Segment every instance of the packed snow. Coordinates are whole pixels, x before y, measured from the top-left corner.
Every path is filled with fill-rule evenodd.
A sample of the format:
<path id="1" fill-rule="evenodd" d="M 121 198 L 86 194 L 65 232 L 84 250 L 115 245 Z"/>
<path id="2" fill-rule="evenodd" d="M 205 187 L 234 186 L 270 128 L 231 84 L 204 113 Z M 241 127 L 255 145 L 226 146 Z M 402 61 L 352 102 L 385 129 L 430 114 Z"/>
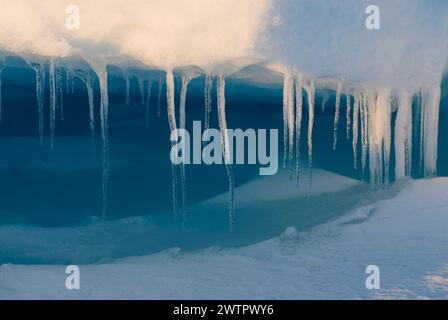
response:
<path id="1" fill-rule="evenodd" d="M 446 299 L 448 295 L 448 269 L 447 230 L 448 224 L 446 197 L 448 181 L 445 177 L 430 180 L 408 181 L 401 192 L 395 197 L 361 206 L 335 220 L 304 231 L 289 227 L 277 237 L 254 244 L 237 248 L 212 247 L 192 252 L 185 252 L 176 247 L 149 256 L 121 259 L 107 264 L 89 265 L 80 265 L 81 279 L 81 289 L 70 291 L 65 288 L 65 265 L 19 265 L 5 264 L 0 267 L 0 297 L 6 299 L 62 299 L 92 299 L 96 298 L 117 299 L 305 299 L 313 298 L 352 299 L 404 299 Z M 381 289 L 368 291 L 365 286 L 367 275 L 365 271 L 368 265 L 377 265 L 380 269 Z"/>

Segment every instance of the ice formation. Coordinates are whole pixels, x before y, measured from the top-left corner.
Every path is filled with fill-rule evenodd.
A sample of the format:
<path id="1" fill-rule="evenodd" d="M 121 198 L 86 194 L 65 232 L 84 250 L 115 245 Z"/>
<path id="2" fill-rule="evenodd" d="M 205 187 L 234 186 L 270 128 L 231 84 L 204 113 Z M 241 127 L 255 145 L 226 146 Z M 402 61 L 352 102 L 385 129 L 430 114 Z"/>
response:
<path id="1" fill-rule="evenodd" d="M 283 93 L 283 108 L 284 136 L 284 151 L 283 166 L 285 169 L 287 160 L 288 158 L 289 164 L 289 168 L 291 172 L 291 165 L 294 140 L 294 92 L 293 85 L 294 87 L 293 79 L 292 75 L 286 72 L 284 76 Z"/>
<path id="2" fill-rule="evenodd" d="M 302 124 L 303 108 L 303 76 L 299 75 L 297 80 L 295 84 L 295 99 L 296 103 L 295 110 L 296 142 L 296 155 L 295 153 L 296 159 L 296 183 L 298 187 L 300 176 L 300 165 L 301 157 L 300 152 L 301 128 Z"/>
<path id="3" fill-rule="evenodd" d="M 160 118 L 161 112 L 161 100 L 162 94 L 163 80 L 159 80 L 158 84 L 158 88 L 157 105 L 157 117 Z"/>
<path id="4" fill-rule="evenodd" d="M 2 73 L 4 68 L 4 64 L 3 61 L 0 61 L 0 121 L 2 121 L 2 96 L 1 98 L 2 92 Z"/>
<path id="5" fill-rule="evenodd" d="M 342 83 L 338 83 L 337 85 L 336 92 L 335 112 L 334 123 L 334 129 L 333 146 L 333 150 L 336 150 L 337 144 L 338 127 L 340 114 L 341 95 L 342 91 Z"/>
<path id="6" fill-rule="evenodd" d="M 233 174 L 231 154 L 229 138 L 227 131 L 226 109 L 225 94 L 225 78 L 222 74 L 217 77 L 217 96 L 218 112 L 219 126 L 221 133 L 222 146 L 224 161 L 226 169 L 228 175 L 229 191 L 229 224 L 231 231 L 235 223 L 235 211 L 234 188 L 234 178 Z"/>
<path id="7" fill-rule="evenodd" d="M 352 144 L 354 159 L 354 169 L 356 170 L 358 166 L 357 164 L 358 160 L 358 146 L 359 124 L 359 116 L 360 112 L 361 98 L 359 90 L 355 90 L 354 93 L 353 117 L 353 123 Z"/>
<path id="8" fill-rule="evenodd" d="M 126 105 L 129 106 L 130 104 L 130 76 L 125 73 L 124 76 L 125 81 L 126 95 Z"/>
<path id="9" fill-rule="evenodd" d="M 310 189 L 312 182 L 313 138 L 315 99 L 320 96 L 323 112 L 331 95 L 335 97 L 333 148 L 337 147 L 338 129 L 341 111 L 341 95 L 345 93 L 346 137 L 351 135 L 355 170 L 360 166 L 364 178 L 368 174 L 373 187 L 384 186 L 389 180 L 391 151 L 395 151 L 395 175 L 397 179 L 408 177 L 417 165 L 412 163 L 413 133 L 418 129 L 421 172 L 427 176 L 436 175 L 439 108 L 441 96 L 440 83 L 447 64 L 448 50 L 448 3 L 443 1 L 399 0 L 394 1 L 378 0 L 377 4 L 381 9 L 383 30 L 377 32 L 365 30 L 364 24 L 366 1 L 298 0 L 136 0 L 125 5 L 119 0 L 76 1 L 82 11 L 81 28 L 74 31 L 65 27 L 65 9 L 69 2 L 56 0 L 41 1 L 37 11 L 33 0 L 0 1 L 0 50 L 9 55 L 20 55 L 35 70 L 39 136 L 42 144 L 44 135 L 44 111 L 47 77 L 49 81 L 50 143 L 54 148 L 57 109 L 64 120 L 64 94 L 74 93 L 74 76 L 80 78 L 86 86 L 93 154 L 95 148 L 94 83 L 98 77 L 100 92 L 100 118 L 103 166 L 103 218 L 107 220 L 107 192 L 109 181 L 108 101 L 107 65 L 116 65 L 124 69 L 126 104 L 130 104 L 131 79 L 137 78 L 142 104 L 146 110 L 145 122 L 148 127 L 152 85 L 157 81 L 157 116 L 161 116 L 161 98 L 166 87 L 168 121 L 171 130 L 186 127 L 186 97 L 190 75 L 181 74 L 181 94 L 179 106 L 179 126 L 176 122 L 175 85 L 176 69 L 193 65 L 205 75 L 204 96 L 204 115 L 205 129 L 210 127 L 213 80 L 217 79 L 217 98 L 219 125 L 222 131 L 222 143 L 230 191 L 229 221 L 231 228 L 235 222 L 233 186 L 234 180 L 230 159 L 229 141 L 226 132 L 225 79 L 245 67 L 261 61 L 283 66 L 278 72 L 283 75 L 283 120 L 284 166 L 288 165 L 292 178 L 294 158 L 297 181 L 300 175 L 300 142 L 302 126 L 303 100 L 306 96 L 308 112 L 307 138 Z M 166 77 L 151 80 L 140 74 L 130 72 L 131 68 L 166 71 Z M 75 67 L 67 67 L 63 62 L 71 59 L 79 56 L 89 64 L 91 70 L 81 72 Z M 173 209 L 177 209 L 177 170 L 173 165 Z M 181 167 L 182 204 L 185 209 L 185 168 Z M 7 63 L 2 54 L 0 62 L 0 120 L 1 116 L 1 73 Z M 413 112 L 413 103 L 417 99 L 419 106 Z M 394 128 L 392 122 L 393 112 L 397 113 Z M 420 123 L 418 128 L 412 123 Z"/>
<path id="10" fill-rule="evenodd" d="M 175 97 L 174 76 L 172 71 L 166 71 L 166 83 L 167 91 L 166 89 L 167 99 L 167 109 L 168 121 L 171 132 L 177 130 L 176 118 L 175 111 Z M 172 181 L 172 191 L 173 211 L 176 217 L 177 213 L 177 170 L 176 165 L 172 164 L 171 163 Z"/>
<path id="11" fill-rule="evenodd" d="M 146 111 L 145 120 L 146 127 L 149 127 L 149 120 L 150 110 L 150 106 L 152 91 L 152 87 L 153 81 L 149 79 L 147 81 L 147 95 L 145 113 Z"/>
<path id="12" fill-rule="evenodd" d="M 57 91 L 56 93 L 57 88 L 56 81 L 57 81 L 55 73 L 55 68 L 56 68 L 55 64 L 53 60 L 50 60 L 49 72 L 50 100 L 50 142 L 51 148 L 53 151 L 54 145 L 55 132 L 56 118 L 56 97 Z"/>
<path id="13" fill-rule="evenodd" d="M 210 126 L 210 115 L 212 103 L 212 95 L 213 77 L 209 74 L 207 72 L 205 80 L 204 93 L 204 97 L 205 105 L 204 107 L 205 111 L 204 122 L 205 130 L 208 130 Z"/>
<path id="14" fill-rule="evenodd" d="M 351 97 L 349 93 L 347 91 L 346 96 L 346 136 L 348 140 L 350 138 L 351 120 Z"/>
<path id="15" fill-rule="evenodd" d="M 95 121 L 94 100 L 93 79 L 91 71 L 84 72 L 80 70 L 76 74 L 82 81 L 86 87 L 87 95 L 89 110 L 89 123 L 91 138 L 92 151 L 93 159 L 96 160 L 96 154 L 95 131 Z"/>
<path id="16" fill-rule="evenodd" d="M 308 154 L 309 176 L 309 190 L 311 193 L 312 181 L 312 176 L 313 142 L 312 138 L 313 133 L 314 119 L 315 85 L 311 79 L 304 87 L 307 94 L 308 104 L 308 115 L 309 119 L 308 128 Z"/>

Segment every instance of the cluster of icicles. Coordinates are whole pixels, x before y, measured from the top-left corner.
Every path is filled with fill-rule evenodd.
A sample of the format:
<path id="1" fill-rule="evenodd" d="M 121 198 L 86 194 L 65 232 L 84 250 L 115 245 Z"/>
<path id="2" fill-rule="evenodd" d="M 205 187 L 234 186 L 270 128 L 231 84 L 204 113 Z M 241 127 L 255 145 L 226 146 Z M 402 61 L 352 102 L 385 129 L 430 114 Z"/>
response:
<path id="1" fill-rule="evenodd" d="M 330 85 L 326 83 L 326 87 L 335 90 L 335 107 L 333 149 L 337 147 L 338 129 L 341 110 L 341 96 L 345 93 L 346 109 L 346 135 L 348 140 L 352 132 L 352 141 L 354 160 L 354 170 L 358 169 L 358 146 L 361 145 L 361 170 L 364 178 L 368 162 L 370 180 L 372 189 L 389 184 L 392 136 L 394 136 L 395 162 L 395 178 L 400 179 L 411 176 L 412 172 L 413 116 L 413 98 L 417 99 L 417 111 L 415 116 L 419 121 L 420 134 L 419 169 L 426 177 L 436 174 L 437 160 L 439 109 L 441 94 L 440 86 L 427 87 L 411 93 L 405 91 L 397 92 L 384 88 L 379 89 L 363 88 L 344 88 L 342 81 Z M 312 142 L 314 119 L 316 80 L 305 81 L 302 75 L 294 76 L 285 72 L 283 88 L 284 153 L 283 166 L 289 161 L 290 179 L 293 174 L 292 161 L 296 158 L 295 169 L 298 183 L 300 175 L 300 144 L 303 108 L 303 90 L 305 90 L 308 103 L 308 159 L 310 179 L 309 184 L 311 190 L 312 151 L 313 147 Z M 330 98 L 325 94 L 322 98 L 322 111 Z M 392 134 L 392 115 L 397 111 L 394 132 Z"/>
<path id="2" fill-rule="evenodd" d="M 362 146 L 360 159 L 363 175 L 368 163 L 370 179 L 372 187 L 384 186 L 389 183 L 392 134 L 392 113 L 397 111 L 394 136 L 395 156 L 395 175 L 397 180 L 411 175 L 412 167 L 413 98 L 419 98 L 419 107 L 416 115 L 420 121 L 420 166 L 425 175 L 432 175 L 436 173 L 439 108 L 441 91 L 439 86 L 424 88 L 415 93 L 401 92 L 395 93 L 388 89 L 352 88 L 345 88 L 342 82 L 337 81 L 330 85 L 328 83 L 322 88 L 335 90 L 334 149 L 337 145 L 338 129 L 341 107 L 341 96 L 345 93 L 346 107 L 347 139 L 352 132 L 352 139 L 354 158 L 354 168 L 357 169 L 359 160 L 358 145 Z M 63 81 L 65 72 L 65 89 L 68 94 L 74 92 L 74 77 L 80 78 L 86 87 L 88 99 L 93 155 L 95 153 L 94 83 L 98 77 L 101 98 L 100 117 L 102 142 L 103 194 L 102 218 L 107 221 L 107 192 L 109 180 L 108 104 L 107 73 L 106 65 L 97 61 L 88 61 L 93 70 L 62 67 L 51 61 L 27 62 L 36 73 L 36 91 L 39 119 L 39 130 L 41 145 L 43 141 L 43 115 L 46 77 L 49 76 L 50 108 L 50 145 L 54 149 L 54 137 L 57 108 L 63 120 Z M 316 87 L 320 86 L 319 79 L 305 79 L 303 75 L 285 72 L 283 87 L 284 155 L 283 166 L 289 165 L 291 180 L 294 170 L 298 185 L 300 174 L 300 147 L 304 101 L 308 108 L 307 142 L 308 146 L 309 191 L 312 185 L 313 134 Z M 189 81 L 201 74 L 182 76 L 179 106 L 179 123 L 176 118 L 174 73 L 168 69 L 165 78 L 154 79 L 124 72 L 126 87 L 126 102 L 130 104 L 130 78 L 135 76 L 138 81 L 142 101 L 142 105 L 146 107 L 146 123 L 148 127 L 152 84 L 158 82 L 157 113 L 159 117 L 163 83 L 166 83 L 167 114 L 170 130 L 186 127 L 186 100 Z M 210 117 L 212 102 L 212 87 L 215 80 L 217 84 L 217 95 L 218 117 L 224 161 L 228 176 L 229 188 L 229 225 L 231 230 L 235 223 L 234 180 L 231 162 L 231 153 L 227 129 L 225 95 L 225 76 L 206 74 L 204 93 L 205 129 L 210 128 Z M 178 173 L 181 181 L 182 223 L 186 223 L 186 178 L 184 165 L 172 165 L 172 184 L 173 210 L 177 218 L 177 195 Z M 0 121 L 1 119 L 1 74 L 5 65 L 0 59 Z M 329 99 L 329 95 L 325 93 L 322 97 L 322 110 Z"/>

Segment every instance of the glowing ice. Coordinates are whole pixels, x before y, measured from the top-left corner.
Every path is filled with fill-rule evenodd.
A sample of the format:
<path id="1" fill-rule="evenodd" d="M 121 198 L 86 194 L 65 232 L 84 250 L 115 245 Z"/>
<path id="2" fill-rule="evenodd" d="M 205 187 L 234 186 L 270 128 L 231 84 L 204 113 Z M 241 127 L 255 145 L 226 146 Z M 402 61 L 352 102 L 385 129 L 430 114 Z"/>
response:
<path id="1" fill-rule="evenodd" d="M 309 187 L 309 193 L 311 193 L 312 181 L 312 172 L 313 150 L 313 140 L 312 140 L 314 121 L 314 106 L 315 92 L 315 88 L 314 81 L 310 80 L 304 87 L 307 94 L 308 100 L 309 117 L 308 130 L 308 153 Z"/>
<path id="2" fill-rule="evenodd" d="M 108 85 L 107 79 L 108 75 L 106 66 L 103 62 L 96 60 L 88 60 L 88 62 L 97 75 L 100 88 L 100 122 L 101 126 L 102 148 L 103 161 L 102 166 L 102 215 L 103 221 L 107 221 L 107 198 L 109 182 L 109 172 L 110 168 L 109 155 L 109 135 L 108 128 L 109 108 Z"/>
<path id="3" fill-rule="evenodd" d="M 51 60 L 50 63 L 49 72 L 50 82 L 50 143 L 52 151 L 54 147 L 54 145 L 55 125 L 56 121 L 56 84 L 55 69 L 55 65 L 53 60 Z"/>
<path id="4" fill-rule="evenodd" d="M 351 126 L 351 97 L 349 93 L 347 91 L 346 96 L 346 136 L 348 140 L 349 138 Z"/>
<path id="5" fill-rule="evenodd" d="M 398 109 L 395 127 L 395 163 L 396 161 L 395 173 L 396 179 L 401 179 L 411 174 L 412 167 L 412 98 L 407 92 L 403 92 L 398 97 Z"/>
<path id="6" fill-rule="evenodd" d="M 0 61 L 0 121 L 2 121 L 2 74 L 4 67 L 3 61 Z"/>
<path id="7" fill-rule="evenodd" d="M 38 108 L 38 127 L 40 140 L 40 144 L 43 145 L 43 131 L 44 127 L 43 118 L 43 113 L 45 98 L 45 88 L 46 78 L 45 65 L 42 61 L 42 63 L 37 63 L 31 64 L 35 72 L 36 84 L 36 96 Z"/>
<path id="8" fill-rule="evenodd" d="M 340 99 L 342 91 L 342 84 L 340 83 L 338 83 L 336 90 L 336 97 L 335 108 L 334 127 L 334 133 L 333 146 L 333 150 L 336 150 L 337 144 L 338 125 L 339 121 L 340 111 Z"/>
<path id="9" fill-rule="evenodd" d="M 229 222 L 230 230 L 232 230 L 234 226 L 235 222 L 235 214 L 234 191 L 234 182 L 233 171 L 231 163 L 231 154 L 229 138 L 227 131 L 226 111 L 225 98 L 225 79 L 223 75 L 219 75 L 217 79 L 217 91 L 218 113 L 219 125 L 221 133 L 223 156 L 226 169 L 228 175 L 229 189 Z"/>
<path id="10" fill-rule="evenodd" d="M 86 71 L 88 72 L 79 72 L 76 74 L 83 82 L 85 84 L 87 93 L 89 110 L 89 124 L 91 137 L 92 153 L 94 159 L 96 158 L 96 154 L 95 133 L 95 122 L 94 103 L 93 80 L 92 75 L 90 71 Z"/>
<path id="11" fill-rule="evenodd" d="M 295 91 L 296 111 L 295 115 L 296 137 L 296 176 L 297 180 L 296 182 L 298 187 L 300 175 L 300 161 L 301 157 L 300 150 L 301 128 L 302 124 L 303 102 L 303 76 L 299 75 L 295 85 Z"/>
<path id="12" fill-rule="evenodd" d="M 167 71 L 166 74 L 167 110 L 168 120 L 171 133 L 177 129 L 176 119 L 175 112 L 175 97 L 174 76 L 172 71 Z M 177 169 L 175 165 L 171 163 L 172 177 L 172 187 L 173 207 L 173 211 L 176 217 L 177 213 Z"/>
<path id="13" fill-rule="evenodd" d="M 145 121 L 146 127 L 149 127 L 149 117 L 151 97 L 152 89 L 152 80 L 148 79 L 147 82 L 147 91 L 146 108 L 146 112 Z"/>

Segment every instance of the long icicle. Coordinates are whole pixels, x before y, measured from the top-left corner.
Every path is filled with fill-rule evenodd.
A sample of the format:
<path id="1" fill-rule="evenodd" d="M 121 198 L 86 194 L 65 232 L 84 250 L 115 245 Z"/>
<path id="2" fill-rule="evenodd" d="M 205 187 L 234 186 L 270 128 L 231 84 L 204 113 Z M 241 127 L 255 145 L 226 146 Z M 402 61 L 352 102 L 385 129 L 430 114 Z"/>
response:
<path id="1" fill-rule="evenodd" d="M 424 123 L 423 146 L 424 154 L 424 176 L 434 176 L 437 172 L 437 160 L 438 136 L 439 116 L 440 110 L 441 90 L 440 86 L 435 86 L 424 90 L 425 100 L 426 105 L 424 108 Z"/>
<path id="2" fill-rule="evenodd" d="M 288 134 L 289 132 L 289 121 L 288 123 L 289 103 L 288 99 L 289 97 L 289 84 L 290 78 L 289 74 L 285 73 L 284 75 L 283 86 L 283 148 L 283 167 L 285 170 L 286 166 L 286 162 L 287 156 L 289 152 Z"/>
<path id="3" fill-rule="evenodd" d="M 302 124 L 303 108 L 303 76 L 299 75 L 296 82 L 295 89 L 295 98 L 296 106 L 295 111 L 296 143 L 296 181 L 297 187 L 299 186 L 300 172 L 301 150 L 300 152 L 301 129 Z"/>
<path id="4" fill-rule="evenodd" d="M 2 120 L 2 74 L 4 67 L 4 65 L 2 61 L 0 61 L 1 62 L 0 67 L 0 123 Z"/>
<path id="5" fill-rule="evenodd" d="M 307 92 L 308 100 L 309 117 L 308 132 L 308 159 L 309 181 L 309 196 L 311 195 L 312 183 L 312 172 L 313 150 L 313 144 L 312 139 L 314 123 L 314 110 L 315 88 L 314 81 L 310 81 L 305 87 L 305 91 Z"/>
<path id="6" fill-rule="evenodd" d="M 41 147 L 43 144 L 44 133 L 43 131 L 44 127 L 43 122 L 44 121 L 43 116 L 43 112 L 45 100 L 45 87 L 46 79 L 45 64 L 44 63 L 40 64 L 35 64 L 33 67 L 35 71 L 36 83 L 36 95 L 38 110 L 38 127 Z"/>
<path id="7" fill-rule="evenodd" d="M 347 91 L 346 96 L 346 138 L 348 139 L 350 138 L 351 120 L 351 97 L 349 93 Z"/>
<path id="8" fill-rule="evenodd" d="M 145 79 L 140 75 L 141 76 L 137 76 L 138 86 L 139 84 L 139 90 L 141 98 L 141 102 L 142 106 L 145 106 L 145 92 L 144 81 Z"/>
<path id="9" fill-rule="evenodd" d="M 63 68 L 61 67 L 60 66 L 57 70 L 57 79 L 56 83 L 57 85 L 58 105 L 59 110 L 60 114 L 60 118 L 63 122 L 64 118 L 64 90 L 63 83 L 62 78 L 63 80 L 62 72 L 63 74 Z"/>
<path id="10" fill-rule="evenodd" d="M 51 60 L 50 63 L 49 73 L 50 77 L 50 142 L 51 150 L 55 149 L 54 148 L 55 125 L 56 119 L 56 84 L 55 65 L 53 60 Z"/>
<path id="11" fill-rule="evenodd" d="M 397 180 L 402 179 L 410 175 L 412 159 L 412 102 L 411 97 L 407 92 L 403 92 L 398 97 L 398 108 L 395 126 L 395 139 L 394 143 L 395 147 L 395 176 Z"/>
<path id="12" fill-rule="evenodd" d="M 391 92 L 387 89 L 381 89 L 376 92 L 370 90 L 368 95 L 369 123 L 369 162 L 371 186 L 374 188 L 388 184 L 389 178 L 389 169 L 391 145 Z"/>
<path id="13" fill-rule="evenodd" d="M 357 90 L 355 90 L 354 95 L 353 117 L 353 123 L 352 130 L 353 128 L 352 139 L 352 143 L 354 162 L 354 169 L 356 170 L 357 168 L 358 156 L 357 157 L 358 151 L 358 141 L 359 125 L 359 121 L 360 107 L 361 101 L 360 92 Z"/>
<path id="14" fill-rule="evenodd" d="M 94 161 L 96 160 L 96 153 L 95 130 L 95 125 L 94 104 L 93 81 L 92 75 L 91 71 L 84 73 L 81 72 L 77 73 L 73 73 L 85 84 L 87 93 L 89 110 L 89 123 L 91 139 L 92 152 L 92 156 Z"/>
<path id="15" fill-rule="evenodd" d="M 170 133 L 177 130 L 176 118 L 175 113 L 175 105 L 174 76 L 172 71 L 166 71 L 166 81 L 167 107 L 168 123 L 169 121 Z M 175 219 L 177 218 L 177 175 L 176 166 L 173 164 L 171 164 L 172 180 L 172 191 L 173 211 Z"/>
<path id="16" fill-rule="evenodd" d="M 427 103 L 426 104 L 427 98 L 425 93 L 422 89 L 422 91 L 420 94 L 420 104 L 419 108 L 420 116 L 420 141 L 419 148 L 420 146 L 419 159 L 419 170 L 424 174 L 423 170 L 424 170 L 423 166 L 424 160 L 424 138 L 426 129 L 425 128 L 425 122 Z"/>
<path id="17" fill-rule="evenodd" d="M 152 90 L 152 80 L 147 79 L 147 91 L 146 108 L 146 116 L 145 114 L 146 122 L 145 120 L 146 127 L 149 127 L 149 117 L 150 105 Z"/>
<path id="18" fill-rule="evenodd" d="M 367 157 L 367 152 L 369 144 L 368 135 L 369 129 L 368 125 L 369 119 L 369 114 L 367 106 L 368 100 L 368 96 L 366 91 L 361 91 L 360 113 L 361 117 L 361 132 L 362 152 L 361 157 L 362 171 L 362 175 L 363 181 L 365 176 Z"/>
<path id="19" fill-rule="evenodd" d="M 88 96 L 89 114 L 89 122 L 91 137 L 91 141 L 93 158 L 95 161 L 96 157 L 96 152 L 95 131 L 95 125 L 94 104 L 93 82 L 93 80 L 90 71 L 87 74 L 85 81 L 86 88 Z"/>
<path id="20" fill-rule="evenodd" d="M 110 165 L 109 160 L 109 144 L 108 121 L 108 114 L 109 100 L 108 95 L 107 72 L 106 67 L 101 69 L 98 75 L 100 85 L 101 99 L 100 112 L 101 124 L 101 128 L 103 144 L 103 221 L 107 221 L 107 197 L 109 181 L 109 169 Z"/>
<path id="21" fill-rule="evenodd" d="M 204 129 L 207 134 L 209 127 L 210 129 L 210 117 L 212 101 L 212 95 L 213 77 L 209 74 L 207 73 L 205 77 L 204 94 Z M 203 142 L 204 146 L 205 142 Z"/>
<path id="22" fill-rule="evenodd" d="M 161 114 L 161 101 L 162 93 L 163 81 L 161 78 L 160 81 L 158 83 L 158 89 L 157 106 L 157 117 L 160 118 Z"/>
<path id="23" fill-rule="evenodd" d="M 130 107 L 130 75 L 128 75 L 127 70 L 126 70 L 124 74 L 125 85 L 126 97 L 126 106 Z"/>
<path id="24" fill-rule="evenodd" d="M 292 179 L 293 172 L 292 165 L 294 150 L 295 123 L 294 96 L 294 80 L 292 76 L 289 76 L 288 80 L 287 97 L 287 107 L 288 129 L 288 135 L 289 139 L 288 152 L 289 156 L 288 159 L 289 175 L 291 181 Z"/>
<path id="25" fill-rule="evenodd" d="M 180 99 L 180 106 L 179 126 L 182 130 L 186 128 L 186 101 L 188 89 L 188 85 L 190 81 L 190 78 L 186 76 L 183 76 L 182 79 Z M 181 164 L 180 171 L 181 182 L 182 200 L 182 204 L 183 224 L 187 223 L 186 222 L 186 178 L 185 161 Z M 182 139 L 186 139 L 183 136 Z"/>
<path id="26" fill-rule="evenodd" d="M 335 112 L 334 123 L 334 129 L 333 146 L 333 150 L 336 150 L 337 144 L 337 140 L 338 128 L 340 112 L 340 101 L 342 90 L 342 85 L 340 84 L 338 84 L 336 90 Z"/>
<path id="27" fill-rule="evenodd" d="M 100 115 L 101 133 L 103 145 L 102 151 L 103 155 L 102 174 L 102 218 L 104 222 L 107 221 L 107 205 L 109 181 L 110 162 L 109 161 L 109 130 L 108 126 L 109 110 L 108 84 L 107 79 L 108 78 L 107 67 L 106 65 L 99 61 L 91 61 L 90 64 L 96 73 L 98 77 L 100 89 L 101 102 L 100 107 Z"/>
<path id="28" fill-rule="evenodd" d="M 228 175 L 229 189 L 229 227 L 232 232 L 235 223 L 235 214 L 234 191 L 234 179 L 232 165 L 232 157 L 230 147 L 230 143 L 228 134 L 227 129 L 226 110 L 225 99 L 225 79 L 223 75 L 219 75 L 217 81 L 217 87 L 218 113 L 219 125 L 221 133 L 223 156 L 226 169 Z"/>

